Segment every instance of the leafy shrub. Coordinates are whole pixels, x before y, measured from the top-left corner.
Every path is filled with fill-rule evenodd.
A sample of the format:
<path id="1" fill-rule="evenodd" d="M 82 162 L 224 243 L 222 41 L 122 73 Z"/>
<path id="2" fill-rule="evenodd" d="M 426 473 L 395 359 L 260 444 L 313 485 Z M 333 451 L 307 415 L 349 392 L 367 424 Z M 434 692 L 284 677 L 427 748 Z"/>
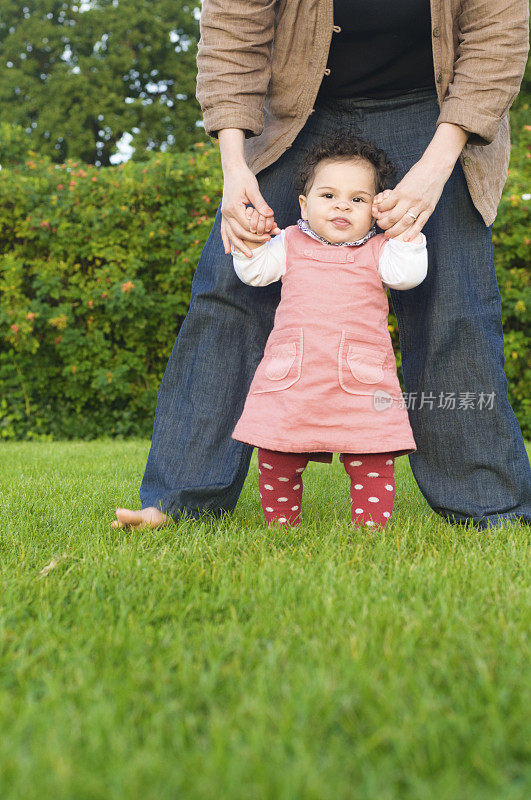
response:
<path id="1" fill-rule="evenodd" d="M 221 197 L 222 179 L 217 146 L 199 143 L 185 154 L 154 154 L 149 161 L 102 169 L 76 162 L 56 165 L 29 158 L 23 165 L 0 171 L 0 435 L 5 438 L 91 438 L 104 434 L 118 436 L 151 435 L 157 390 L 176 336 L 189 305 L 193 274 Z"/>
<path id="2" fill-rule="evenodd" d="M 28 133 L 20 126 L 0 121 L 0 164 L 5 166 L 19 163 L 32 154 L 32 151 L 28 150 Z M 43 161 L 50 162 L 47 157 Z"/>
<path id="3" fill-rule="evenodd" d="M 497 277 L 503 304 L 504 338 L 505 344 L 505 370 L 509 384 L 509 396 L 523 432 L 527 437 L 531 431 L 531 364 L 529 327 L 531 306 L 530 256 L 531 233 L 529 208 L 531 204 L 530 160 L 531 156 L 531 125 L 525 123 L 529 118 L 529 104 L 524 104 L 521 110 L 511 111 L 512 145 L 509 175 L 500 204 L 497 218 L 493 226 L 493 242 Z"/>

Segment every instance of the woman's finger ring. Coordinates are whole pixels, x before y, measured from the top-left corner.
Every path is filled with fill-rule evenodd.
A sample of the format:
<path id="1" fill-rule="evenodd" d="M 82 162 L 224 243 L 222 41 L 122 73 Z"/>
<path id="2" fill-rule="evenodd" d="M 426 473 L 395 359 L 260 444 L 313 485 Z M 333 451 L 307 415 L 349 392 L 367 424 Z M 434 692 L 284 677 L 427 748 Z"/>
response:
<path id="1" fill-rule="evenodd" d="M 416 215 L 411 212 L 412 211 L 407 211 L 406 214 L 410 215 L 415 221 L 418 218 L 418 214 Z"/>

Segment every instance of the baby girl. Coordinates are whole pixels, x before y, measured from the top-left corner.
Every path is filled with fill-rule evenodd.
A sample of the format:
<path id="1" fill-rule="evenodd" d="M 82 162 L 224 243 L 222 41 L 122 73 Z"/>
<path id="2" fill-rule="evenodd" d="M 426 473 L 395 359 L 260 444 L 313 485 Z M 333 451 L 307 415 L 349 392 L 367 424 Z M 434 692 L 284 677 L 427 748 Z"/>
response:
<path id="1" fill-rule="evenodd" d="M 303 487 L 302 473 L 309 461 L 331 462 L 336 451 L 350 479 L 351 522 L 382 528 L 391 516 L 395 495 L 394 458 L 417 450 L 403 399 L 388 324 L 387 288 L 406 291 L 420 284 L 427 275 L 427 246 L 423 232 L 410 242 L 401 235 L 390 239 L 377 231 L 372 211 L 373 197 L 384 190 L 385 180 L 396 171 L 384 152 L 365 140 L 338 134 L 314 145 L 305 155 L 293 181 L 299 196 L 301 219 L 261 245 L 245 239 L 253 254 L 249 258 L 232 245 L 234 269 L 241 280 L 251 286 L 263 286 L 282 279 L 281 297 L 270 334 L 247 395 L 243 410 L 231 437 L 258 448 L 260 498 L 267 523 L 300 524 Z"/>

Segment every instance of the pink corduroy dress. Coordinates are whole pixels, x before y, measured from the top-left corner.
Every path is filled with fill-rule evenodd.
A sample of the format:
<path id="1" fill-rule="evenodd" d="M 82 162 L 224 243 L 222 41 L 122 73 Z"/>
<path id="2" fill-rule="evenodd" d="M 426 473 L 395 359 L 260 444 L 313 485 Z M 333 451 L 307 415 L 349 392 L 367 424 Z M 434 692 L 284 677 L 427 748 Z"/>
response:
<path id="1" fill-rule="evenodd" d="M 380 251 L 387 240 L 382 233 L 374 236 L 361 246 L 334 246 L 315 240 L 294 225 L 285 228 L 286 272 L 282 278 L 281 299 L 276 311 L 273 328 L 267 340 L 263 357 L 256 370 L 240 417 L 231 438 L 259 447 L 286 452 L 311 452 L 310 460 L 331 462 L 333 453 L 393 453 L 394 457 L 414 452 L 416 447 L 396 370 L 396 363 L 388 327 L 389 308 L 387 294 L 377 270 Z"/>

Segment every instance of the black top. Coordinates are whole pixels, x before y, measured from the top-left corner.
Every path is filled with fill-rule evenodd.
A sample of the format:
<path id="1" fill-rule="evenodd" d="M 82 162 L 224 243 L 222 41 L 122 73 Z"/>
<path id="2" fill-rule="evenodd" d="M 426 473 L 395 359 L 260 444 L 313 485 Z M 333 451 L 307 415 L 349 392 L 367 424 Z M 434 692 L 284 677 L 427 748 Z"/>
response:
<path id="1" fill-rule="evenodd" d="M 403 94 L 416 88 L 431 87 L 435 89 L 431 37 L 430 0 L 344 0 L 334 0 L 334 24 L 342 27 L 340 32 L 333 32 L 327 63 L 331 73 L 324 76 L 315 103 L 330 97 L 387 98 Z"/>

